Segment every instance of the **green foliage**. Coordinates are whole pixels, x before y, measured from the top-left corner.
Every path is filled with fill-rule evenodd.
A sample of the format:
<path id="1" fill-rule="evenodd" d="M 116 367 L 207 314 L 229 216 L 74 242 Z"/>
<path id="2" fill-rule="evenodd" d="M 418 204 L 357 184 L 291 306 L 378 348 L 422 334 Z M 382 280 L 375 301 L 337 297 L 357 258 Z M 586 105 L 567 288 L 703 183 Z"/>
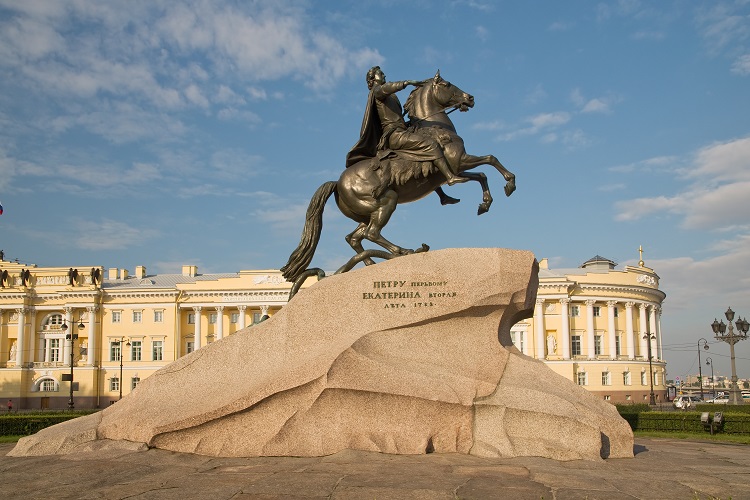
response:
<path id="1" fill-rule="evenodd" d="M 0 436 L 24 436 L 33 434 L 44 428 L 94 412 L 91 411 L 47 412 L 31 412 L 4 414 L 0 415 Z"/>
<path id="2" fill-rule="evenodd" d="M 629 404 L 617 404 L 615 405 L 618 411 L 621 415 L 625 413 L 636 413 L 649 412 L 653 410 L 648 404 L 644 403 L 631 403 Z"/>
<path id="3" fill-rule="evenodd" d="M 685 411 L 663 412 L 651 411 L 653 412 L 629 413 L 621 413 L 622 417 L 626 420 L 634 431 L 682 432 L 703 434 L 710 431 L 701 423 L 701 411 Z M 713 431 L 727 434 L 750 435 L 750 415 L 741 413 L 730 413 L 722 412 L 724 416 L 724 424 L 722 428 Z M 715 412 L 710 412 L 710 417 L 713 418 Z M 714 411 L 716 411 L 716 406 L 710 405 Z"/>
<path id="4" fill-rule="evenodd" d="M 707 411 L 712 413 L 717 411 L 726 414 L 750 414 L 750 404 L 736 405 L 728 405 L 720 404 L 704 403 L 696 405 L 695 411 L 701 412 L 705 412 Z"/>

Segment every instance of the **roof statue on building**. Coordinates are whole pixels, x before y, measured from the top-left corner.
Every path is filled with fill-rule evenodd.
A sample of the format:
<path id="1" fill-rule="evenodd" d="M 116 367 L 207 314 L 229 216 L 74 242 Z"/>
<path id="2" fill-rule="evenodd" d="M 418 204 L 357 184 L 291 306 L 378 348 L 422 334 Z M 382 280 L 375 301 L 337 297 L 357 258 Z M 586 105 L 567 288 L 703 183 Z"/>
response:
<path id="1" fill-rule="evenodd" d="M 493 201 L 485 174 L 468 171 L 482 165 L 492 165 L 506 180 L 504 190 L 507 197 L 515 191 L 515 175 L 508 170 L 492 155 L 479 156 L 469 155 L 448 114 L 454 110 L 467 111 L 474 107 L 474 97 L 442 78 L 439 71 L 431 78 L 424 80 L 405 80 L 388 83 L 381 68 L 376 65 L 365 74 L 369 91 L 359 139 L 347 155 L 345 168 L 338 181 L 328 181 L 317 189 L 309 205 L 300 243 L 281 270 L 286 280 L 299 284 L 312 275 L 325 276 L 321 269 L 309 268 L 322 231 L 322 215 L 326 201 L 334 193 L 338 209 L 359 225 L 345 238 L 356 254 L 335 273 L 348 271 L 361 261 L 370 266 L 376 258 L 388 259 L 430 249 L 424 244 L 416 249 L 401 247 L 387 240 L 381 233 L 398 205 L 418 200 L 436 190 L 444 205 L 459 201 L 445 195 L 440 186 L 471 181 L 479 183 L 482 188 L 483 197 L 478 209 L 478 216 L 488 211 Z M 414 87 L 404 106 L 410 121 L 405 120 L 401 104 L 395 94 L 409 86 Z M 385 250 L 366 250 L 362 244 L 366 239 Z"/>

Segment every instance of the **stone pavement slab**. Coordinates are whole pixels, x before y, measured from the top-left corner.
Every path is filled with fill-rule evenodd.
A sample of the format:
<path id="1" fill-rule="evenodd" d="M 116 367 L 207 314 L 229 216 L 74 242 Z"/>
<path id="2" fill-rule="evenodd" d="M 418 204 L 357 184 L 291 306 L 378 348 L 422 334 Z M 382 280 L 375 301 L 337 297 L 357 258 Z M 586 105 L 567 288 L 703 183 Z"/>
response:
<path id="1" fill-rule="evenodd" d="M 314 499 L 456 499 L 615 500 L 656 499 L 661 500 L 750 499 L 750 446 L 712 442 L 669 439 L 636 438 L 635 458 L 562 462 L 541 458 L 490 459 L 461 454 L 396 455 L 348 450 L 326 457 L 304 457 L 218 458 L 153 449 L 146 451 L 95 451 L 73 455 L 29 457 L 6 457 L 13 444 L 0 444 L 0 499 L 132 499 L 136 500 L 239 499 Z"/>

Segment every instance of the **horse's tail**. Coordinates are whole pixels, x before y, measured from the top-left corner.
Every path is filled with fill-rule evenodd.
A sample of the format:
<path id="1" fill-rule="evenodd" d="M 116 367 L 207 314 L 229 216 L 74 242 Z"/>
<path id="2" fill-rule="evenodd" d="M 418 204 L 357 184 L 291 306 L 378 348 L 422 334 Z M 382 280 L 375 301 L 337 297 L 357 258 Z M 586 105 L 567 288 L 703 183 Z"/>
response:
<path id="1" fill-rule="evenodd" d="M 311 262 L 321 234 L 323 221 L 322 218 L 325 204 L 328 199 L 336 190 L 337 181 L 330 181 L 321 185 L 314 194 L 311 200 L 307 210 L 305 223 L 299 245 L 290 256 L 286 265 L 281 270 L 283 277 L 290 282 L 295 282 L 299 277 L 307 268 Z"/>

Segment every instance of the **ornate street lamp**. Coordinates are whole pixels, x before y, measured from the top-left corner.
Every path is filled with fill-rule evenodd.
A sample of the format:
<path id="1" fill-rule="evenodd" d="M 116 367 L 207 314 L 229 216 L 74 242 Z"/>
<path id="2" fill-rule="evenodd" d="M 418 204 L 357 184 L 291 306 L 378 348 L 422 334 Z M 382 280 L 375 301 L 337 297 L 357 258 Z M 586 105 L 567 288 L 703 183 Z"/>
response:
<path id="1" fill-rule="evenodd" d="M 70 372 L 69 376 L 70 380 L 70 389 L 68 405 L 68 409 L 70 410 L 74 409 L 74 402 L 73 398 L 74 386 L 74 341 L 78 338 L 78 334 L 74 333 L 72 327 L 70 333 L 67 333 L 68 327 L 67 323 L 64 320 L 63 323 L 60 327 L 65 334 L 65 339 L 70 341 Z M 80 330 L 85 328 L 81 318 L 79 318 L 78 329 Z"/>
<path id="2" fill-rule="evenodd" d="M 740 390 L 737 381 L 738 379 L 736 373 L 734 345 L 738 342 L 747 338 L 748 330 L 750 326 L 746 319 L 738 318 L 735 324 L 737 328 L 737 332 L 735 335 L 732 323 L 734 319 L 735 313 L 730 306 L 725 313 L 728 322 L 728 326 L 723 321 L 719 322 L 715 319 L 711 326 L 717 340 L 727 342 L 730 346 L 731 367 L 732 371 L 730 394 L 731 394 L 729 404 L 738 405 L 743 403 Z"/>
<path id="3" fill-rule="evenodd" d="M 119 374 L 119 397 L 118 401 L 122 399 L 123 377 L 123 359 L 124 353 L 122 348 L 122 344 L 125 343 L 125 346 L 130 347 L 131 345 L 130 340 L 125 338 L 124 336 L 119 339 L 112 342 L 112 344 L 118 346 L 119 348 L 120 367 Z"/>
<path id="4" fill-rule="evenodd" d="M 712 395 L 715 401 L 716 397 L 715 384 L 713 366 L 711 357 L 707 357 L 706 364 L 711 366 L 711 377 L 712 385 L 711 383 L 712 391 Z"/>
<path id="5" fill-rule="evenodd" d="M 708 350 L 709 348 L 707 340 L 704 338 L 700 338 L 698 342 L 698 360 L 699 376 L 700 396 L 702 400 L 704 397 L 703 386 L 702 371 L 701 366 L 700 351 L 701 343 L 703 343 L 703 349 Z"/>
<path id="6" fill-rule="evenodd" d="M 651 344 L 654 339 L 656 339 L 656 335 L 652 333 L 646 333 L 643 337 L 644 340 L 647 340 L 647 351 L 649 363 L 650 387 L 650 396 L 649 405 L 656 405 L 653 383 L 654 377 L 653 379 L 652 358 L 652 348 Z"/>

